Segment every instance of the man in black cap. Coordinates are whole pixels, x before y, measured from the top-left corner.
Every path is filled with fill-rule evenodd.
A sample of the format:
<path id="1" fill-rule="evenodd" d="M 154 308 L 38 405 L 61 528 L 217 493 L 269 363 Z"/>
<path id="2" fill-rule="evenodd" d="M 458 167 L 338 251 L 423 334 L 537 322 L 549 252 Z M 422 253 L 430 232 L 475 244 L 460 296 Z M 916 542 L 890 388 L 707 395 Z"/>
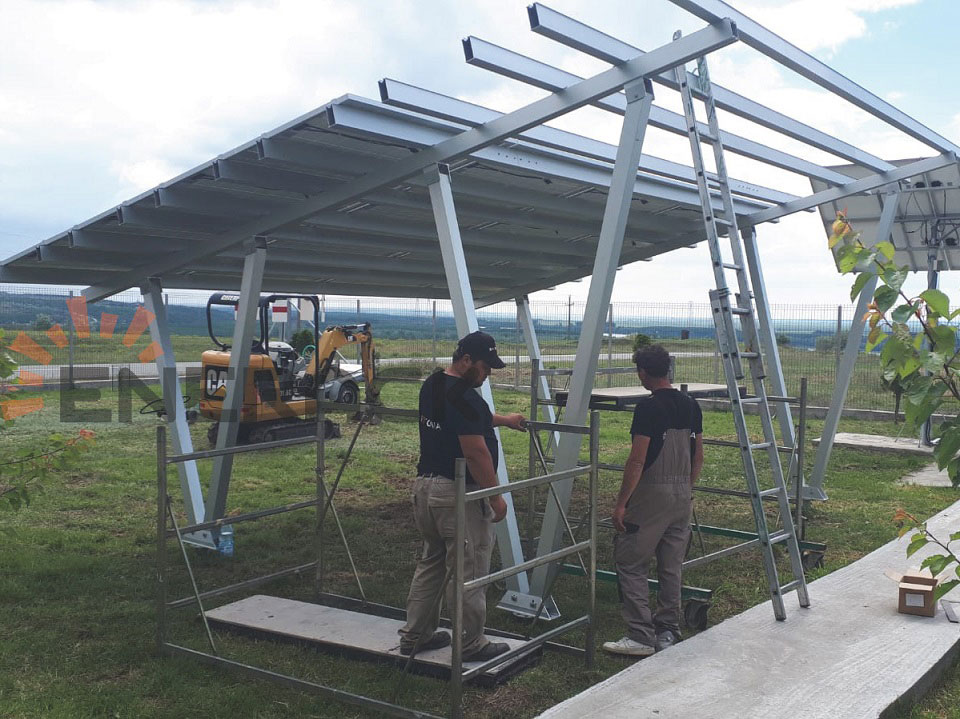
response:
<path id="1" fill-rule="evenodd" d="M 407 623 L 399 631 L 401 636 L 400 651 L 404 655 L 447 646 L 451 640 L 449 632 L 437 630 L 441 608 L 436 600 L 448 567 L 452 566 L 456 517 L 454 476 L 456 459 L 465 457 L 467 491 L 497 486 L 498 441 L 493 427 L 502 426 L 524 432 L 526 421 L 522 414 L 494 415 L 477 390 L 493 370 L 506 366 L 497 353 L 494 338 L 477 330 L 459 340 L 448 369 L 434 373 L 423 383 L 419 398 L 420 457 L 412 497 L 416 525 L 423 539 L 423 550 L 412 581 L 407 602 Z M 468 580 L 488 574 L 494 539 L 493 524 L 505 518 L 508 506 L 500 495 L 466 505 L 464 577 Z M 485 587 L 465 592 L 463 599 L 463 660 L 483 662 L 507 651 L 508 644 L 489 641 L 483 634 L 486 610 Z M 453 605 L 453 581 L 446 588 L 447 605 Z"/>

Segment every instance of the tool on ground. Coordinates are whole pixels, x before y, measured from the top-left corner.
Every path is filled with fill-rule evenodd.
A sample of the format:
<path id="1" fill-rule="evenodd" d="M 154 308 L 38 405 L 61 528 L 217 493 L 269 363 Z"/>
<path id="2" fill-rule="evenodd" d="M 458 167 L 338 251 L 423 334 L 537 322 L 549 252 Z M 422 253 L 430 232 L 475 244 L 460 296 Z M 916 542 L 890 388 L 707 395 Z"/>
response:
<path id="1" fill-rule="evenodd" d="M 245 381 L 238 436 L 238 443 L 255 443 L 313 435 L 317 398 L 351 404 L 359 403 L 359 383 L 363 381 L 367 404 L 378 404 L 379 390 L 375 383 L 374 346 L 370 324 L 332 326 L 319 333 L 319 304 L 315 296 L 275 294 L 261 297 L 258 304 L 259 338 L 253 342 Z M 200 413 L 215 422 L 208 432 L 208 438 L 215 447 L 230 364 L 231 348 L 216 336 L 213 329 L 212 308 L 216 306 L 238 307 L 240 296 L 235 293 L 215 293 L 208 300 L 206 310 L 209 335 L 218 349 L 202 353 Z M 292 300 L 309 301 L 313 306 L 313 344 L 299 352 L 288 343 L 269 339 L 268 319 L 274 305 Z M 338 350 L 350 344 L 360 346 L 361 365 L 345 363 Z M 327 419 L 325 430 L 328 438 L 339 436 L 339 427 Z"/>
<path id="2" fill-rule="evenodd" d="M 702 134 L 696 116 L 688 73 L 682 64 L 674 69 L 681 93 L 708 244 L 716 282 L 716 290 L 710 290 L 710 301 L 729 395 L 758 537 L 757 542 L 761 551 L 775 615 L 779 621 L 787 618 L 782 595 L 796 589 L 801 607 L 810 605 L 799 545 L 791 512 L 770 409 L 764 384 L 765 374 L 751 286 L 728 178 L 714 99 L 705 57 L 697 59 L 696 90 L 705 107 L 710 134 Z M 793 580 L 780 585 L 774 546 L 778 542 L 786 545 Z M 750 436 L 744 412 L 746 403 L 757 407 L 763 431 L 763 441 L 755 442 Z M 770 531 L 762 502 L 765 496 L 775 496 L 778 502 L 782 527 Z M 755 455 L 758 451 L 767 455 L 773 482 L 773 488 L 761 489 Z M 701 143 L 712 145 L 716 175 L 715 186 L 708 186 Z M 739 384 L 745 377 L 742 359 L 747 361 L 754 397 L 741 398 Z M 732 259 L 725 261 L 720 245 L 721 227 L 728 237 Z M 714 194 L 718 189 L 723 208 L 719 212 L 714 209 Z M 727 271 L 735 272 L 735 289 L 728 286 Z M 734 323 L 734 317 L 739 319 L 741 336 L 739 340 Z M 741 339 L 746 349 L 740 349 Z"/>

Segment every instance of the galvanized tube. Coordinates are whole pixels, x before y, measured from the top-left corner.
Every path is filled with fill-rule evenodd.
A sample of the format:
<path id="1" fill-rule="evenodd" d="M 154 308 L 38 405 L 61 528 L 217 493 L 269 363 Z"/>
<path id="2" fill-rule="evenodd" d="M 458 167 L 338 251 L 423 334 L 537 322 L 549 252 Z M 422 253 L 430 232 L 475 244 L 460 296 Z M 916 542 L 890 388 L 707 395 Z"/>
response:
<path id="1" fill-rule="evenodd" d="M 529 441 L 528 458 L 528 479 L 536 476 L 535 454 L 537 450 L 537 431 L 535 423 L 539 420 L 539 391 L 540 363 L 538 359 L 532 357 L 531 362 L 530 397 L 530 416 L 528 422 L 528 437 Z M 532 487 L 528 489 L 527 498 L 526 527 L 526 554 L 530 554 L 535 546 L 534 538 L 536 495 L 536 489 Z"/>
<path id="2" fill-rule="evenodd" d="M 562 480 L 570 479 L 589 473 L 589 466 L 575 467 L 570 469 L 539 476 L 503 485 L 471 491 L 465 495 L 467 501 L 475 501 L 492 496 L 499 495 Z"/>
<path id="3" fill-rule="evenodd" d="M 585 662 L 588 669 L 593 669 L 595 658 L 596 630 L 596 584 L 597 562 L 597 516 L 598 512 L 597 501 L 599 473 L 598 467 L 600 415 L 598 411 L 594 410 L 590 412 L 590 456 L 591 470 L 589 476 L 588 500 L 589 504 L 589 538 L 590 544 L 588 578 L 588 611 L 589 623 L 585 640 Z"/>
<path id="4" fill-rule="evenodd" d="M 190 561 L 180 531 L 179 531 L 173 509 L 169 502 L 166 502 L 167 512 L 176 532 L 177 538 L 188 573 L 193 591 L 195 600 L 199 610 L 212 651 L 216 654 L 217 650 L 207 619 Z"/>
<path id="5" fill-rule="evenodd" d="M 372 709 L 381 713 L 405 719 L 443 719 L 443 717 L 425 712 L 411 709 L 315 683 L 256 667 L 173 644 L 165 643 L 164 650 L 170 654 L 187 656 L 208 664 L 222 666 L 236 670 L 259 679 L 265 679 L 289 686 L 297 690 L 329 697 L 353 705 Z"/>
<path id="6" fill-rule="evenodd" d="M 165 641 L 166 629 L 166 579 L 165 575 L 166 563 L 166 523 L 167 497 L 166 454 L 166 428 L 163 424 L 156 427 L 158 495 L 157 500 L 157 543 L 156 570 L 157 592 L 157 617 L 156 640 L 158 653 Z"/>
<path id="7" fill-rule="evenodd" d="M 464 585 L 467 590 L 485 586 L 497 581 L 543 565 L 554 563 L 567 556 L 589 549 L 590 541 L 585 541 L 570 546 L 515 565 L 491 574 L 471 580 Z"/>
<path id="8" fill-rule="evenodd" d="M 465 512 L 466 508 L 465 491 L 466 461 L 462 458 L 456 459 L 455 474 L 456 497 L 455 502 L 456 518 L 454 544 L 454 587 L 453 592 L 454 600 L 452 610 L 452 633 L 450 689 L 450 715 L 452 719 L 462 719 L 463 715 L 462 699 L 463 687 L 463 606 L 465 588 L 464 575 Z"/>
<path id="9" fill-rule="evenodd" d="M 535 421 L 531 423 L 535 429 L 567 433 L 572 434 L 578 434 L 585 435 L 589 434 L 589 428 L 585 426 L 557 423 Z"/>
<path id="10" fill-rule="evenodd" d="M 316 446 L 315 487 L 317 503 L 315 529 L 316 572 L 315 577 L 315 595 L 319 597 L 323 590 L 324 553 L 323 532 L 323 523 L 327 496 L 324 483 L 325 465 L 325 412 L 318 398 L 317 404 L 316 419 L 317 423 L 315 437 Z"/>
<path id="11" fill-rule="evenodd" d="M 799 541 L 805 537 L 805 529 L 803 517 L 804 448 L 805 442 L 805 433 L 807 402 L 807 378 L 802 376 L 800 387 L 800 400 L 798 424 L 796 436 L 797 447 L 796 460 L 797 468 L 795 506 L 796 519 L 795 530 Z"/>
<path id="12" fill-rule="evenodd" d="M 265 517 L 305 508 L 316 506 L 320 500 L 312 499 L 306 501 L 235 515 L 183 527 L 179 530 L 184 534 L 188 534 L 202 530 L 220 527 L 226 524 L 232 525 L 255 520 Z M 167 534 L 172 535 L 172 529 Z"/>
<path id="13" fill-rule="evenodd" d="M 206 450 L 183 454 L 169 456 L 166 461 L 171 464 L 216 457 L 277 448 L 289 447 L 314 442 L 312 437 L 301 437 L 246 445 L 241 445 L 219 449 Z"/>
<path id="14" fill-rule="evenodd" d="M 286 576 L 302 573 L 316 568 L 317 562 L 314 561 L 282 570 L 203 592 L 198 595 L 200 599 L 205 599 L 219 596 L 243 589 L 254 587 Z M 166 603 L 169 608 L 177 608 L 198 603 L 196 594 Z"/>
<path id="15" fill-rule="evenodd" d="M 719 550 L 715 552 L 690 560 L 683 562 L 681 570 L 685 571 L 722 557 L 748 550 L 754 547 L 760 546 L 760 539 L 754 539 L 743 543 Z"/>

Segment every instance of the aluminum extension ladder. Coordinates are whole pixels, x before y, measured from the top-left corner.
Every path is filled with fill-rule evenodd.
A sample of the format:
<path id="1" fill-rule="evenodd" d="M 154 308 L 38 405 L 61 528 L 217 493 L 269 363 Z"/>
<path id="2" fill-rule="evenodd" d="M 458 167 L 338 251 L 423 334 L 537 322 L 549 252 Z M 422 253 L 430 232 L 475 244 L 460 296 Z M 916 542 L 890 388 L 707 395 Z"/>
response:
<path id="1" fill-rule="evenodd" d="M 798 541 L 791 513 L 770 409 L 764 385 L 764 370 L 751 287 L 746 269 L 743 249 L 730 190 L 714 100 L 705 57 L 697 59 L 697 74 L 694 78 L 708 117 L 709 135 L 701 134 L 696 118 L 688 74 L 685 66 L 676 66 L 675 71 L 681 93 L 709 248 L 716 282 L 716 290 L 710 290 L 710 302 L 736 429 L 761 552 L 775 615 L 779 621 L 787 618 L 782 595 L 793 590 L 797 591 L 800 607 L 810 605 Z M 713 147 L 716 169 L 715 183 L 722 197 L 723 217 L 714 212 L 701 147 L 704 141 Z M 746 404 L 757 405 L 763 430 L 763 441 L 755 444 L 750 439 L 744 413 Z M 787 547 L 793 579 L 785 584 L 780 583 L 773 546 L 783 542 Z M 770 489 L 760 490 L 755 457 L 755 452 L 767 452 L 774 486 Z M 782 529 L 770 531 L 762 501 L 769 496 L 777 497 Z M 741 400 L 738 381 L 745 377 L 741 360 L 747 360 L 755 396 Z M 724 227 L 729 237 L 732 261 L 725 261 L 720 246 L 719 226 Z M 734 321 L 735 316 L 739 320 L 745 351 L 740 351 Z M 732 291 L 727 282 L 727 270 L 736 274 L 736 288 Z"/>

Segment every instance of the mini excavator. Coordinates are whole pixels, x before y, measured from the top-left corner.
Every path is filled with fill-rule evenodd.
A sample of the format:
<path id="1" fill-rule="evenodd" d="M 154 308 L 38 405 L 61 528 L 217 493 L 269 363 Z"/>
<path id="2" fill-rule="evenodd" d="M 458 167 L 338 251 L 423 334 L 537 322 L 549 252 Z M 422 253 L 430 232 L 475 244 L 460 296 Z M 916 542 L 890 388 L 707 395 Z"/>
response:
<path id="1" fill-rule="evenodd" d="M 316 398 L 356 405 L 359 398 L 359 381 L 363 380 L 367 404 L 377 404 L 379 393 L 375 380 L 372 331 L 369 324 L 328 327 L 319 334 L 319 303 L 315 296 L 275 294 L 261 297 L 258 304 L 259 339 L 253 341 L 245 380 L 237 443 L 258 443 L 311 435 L 315 432 Z M 208 299 L 206 310 L 209 335 L 218 349 L 203 352 L 202 358 L 200 414 L 215 422 L 207 433 L 211 445 L 215 447 L 226 387 L 232 349 L 215 335 L 211 309 L 216 306 L 238 307 L 240 296 L 234 293 L 215 293 Z M 289 343 L 269 339 L 268 321 L 271 304 L 293 299 L 310 301 L 313 306 L 314 345 L 312 353 L 308 345 L 300 355 Z M 361 360 L 359 368 L 342 363 L 338 350 L 348 345 L 359 345 Z M 327 438 L 339 437 L 339 427 L 326 419 L 325 434 Z"/>

